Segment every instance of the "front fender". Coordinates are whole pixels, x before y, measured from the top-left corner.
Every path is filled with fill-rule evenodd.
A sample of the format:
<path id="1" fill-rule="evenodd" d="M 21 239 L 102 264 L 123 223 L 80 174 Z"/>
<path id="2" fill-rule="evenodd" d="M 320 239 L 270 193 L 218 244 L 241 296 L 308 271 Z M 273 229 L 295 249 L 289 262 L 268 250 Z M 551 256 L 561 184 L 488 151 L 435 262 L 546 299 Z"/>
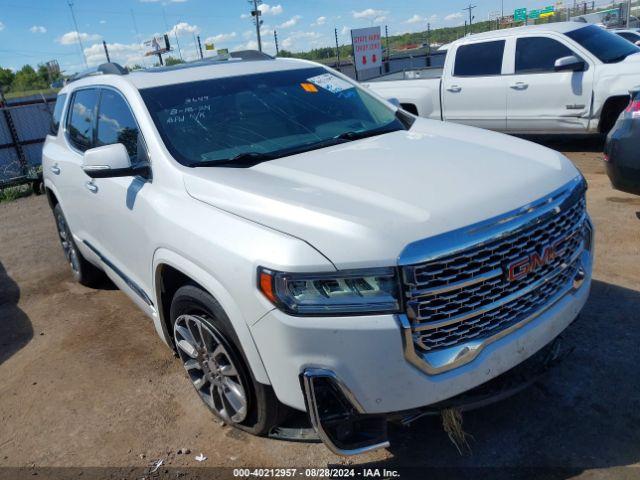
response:
<path id="1" fill-rule="evenodd" d="M 229 318 L 238 337 L 250 367 L 256 380 L 263 384 L 271 384 L 246 322 L 239 307 L 227 289 L 214 277 L 201 267 L 178 253 L 164 247 L 156 250 L 154 254 L 153 265 L 153 284 L 154 300 L 158 306 L 158 316 L 154 319 L 155 327 L 158 333 L 169 346 L 173 345 L 170 334 L 167 329 L 161 302 L 161 266 L 166 265 L 171 266 L 204 287 L 219 303 Z"/>

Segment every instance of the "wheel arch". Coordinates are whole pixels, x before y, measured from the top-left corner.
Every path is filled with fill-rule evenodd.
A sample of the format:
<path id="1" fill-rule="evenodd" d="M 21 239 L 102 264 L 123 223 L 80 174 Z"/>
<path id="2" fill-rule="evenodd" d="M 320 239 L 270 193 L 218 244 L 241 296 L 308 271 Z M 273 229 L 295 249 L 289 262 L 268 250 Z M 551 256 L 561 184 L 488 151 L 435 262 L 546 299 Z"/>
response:
<path id="1" fill-rule="evenodd" d="M 169 310 L 173 294 L 182 286 L 189 283 L 193 284 L 203 289 L 216 299 L 227 315 L 241 344 L 244 353 L 254 376 L 257 381 L 264 384 L 271 384 L 248 326 L 239 308 L 230 294 L 214 277 L 192 261 L 173 251 L 162 247 L 155 252 L 153 264 L 154 295 L 158 311 L 156 329 L 168 345 L 175 349 L 170 323 Z"/>
<path id="2" fill-rule="evenodd" d="M 44 183 L 45 192 L 50 208 L 53 209 L 56 205 L 60 203 L 58 194 L 56 189 L 52 182 L 46 179 L 45 178 Z"/>
<path id="3" fill-rule="evenodd" d="M 620 114 L 629 102 L 629 94 L 625 95 L 614 95 L 607 98 L 602 107 L 600 116 L 599 127 L 599 132 L 605 134 L 612 128 Z"/>

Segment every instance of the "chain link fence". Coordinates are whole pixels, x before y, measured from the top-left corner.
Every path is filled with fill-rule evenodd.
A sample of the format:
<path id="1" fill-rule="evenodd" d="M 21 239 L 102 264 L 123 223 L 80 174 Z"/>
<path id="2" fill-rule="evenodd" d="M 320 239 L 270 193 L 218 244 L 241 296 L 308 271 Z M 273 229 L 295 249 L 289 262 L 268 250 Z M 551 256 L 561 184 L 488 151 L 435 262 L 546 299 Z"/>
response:
<path id="1" fill-rule="evenodd" d="M 55 94 L 46 96 L 36 96 L 12 100 L 0 99 L 0 188 L 37 181 L 41 176 L 42 146 L 50 127 L 51 116 L 56 98 Z"/>

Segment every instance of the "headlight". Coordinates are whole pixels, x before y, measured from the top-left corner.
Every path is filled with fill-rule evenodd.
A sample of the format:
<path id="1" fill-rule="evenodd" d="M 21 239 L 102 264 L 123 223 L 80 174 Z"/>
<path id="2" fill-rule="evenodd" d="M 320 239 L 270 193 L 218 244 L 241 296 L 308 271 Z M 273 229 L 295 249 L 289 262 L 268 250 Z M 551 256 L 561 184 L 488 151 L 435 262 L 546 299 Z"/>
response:
<path id="1" fill-rule="evenodd" d="M 396 313 L 400 310 L 398 279 L 395 268 L 378 268 L 325 273 L 288 273 L 275 271 L 259 267 L 258 272 L 258 288 L 275 306 L 288 314 L 302 316 L 341 315 L 358 315 L 386 313 Z"/>

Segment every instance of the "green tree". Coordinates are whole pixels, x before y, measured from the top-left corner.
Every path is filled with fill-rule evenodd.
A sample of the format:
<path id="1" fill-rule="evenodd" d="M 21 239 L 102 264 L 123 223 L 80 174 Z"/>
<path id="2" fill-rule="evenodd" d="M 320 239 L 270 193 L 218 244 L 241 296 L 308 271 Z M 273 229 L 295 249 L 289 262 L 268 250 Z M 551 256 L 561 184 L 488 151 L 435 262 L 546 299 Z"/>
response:
<path id="1" fill-rule="evenodd" d="M 4 68 L 0 67 L 0 87 L 5 91 L 9 90 L 13 82 L 15 75 L 12 70 L 8 68 Z"/>
<path id="2" fill-rule="evenodd" d="M 61 75 L 59 73 L 55 74 L 51 74 L 46 64 L 38 64 L 37 74 L 40 80 L 48 85 L 56 81 L 61 79 Z"/>
<path id="3" fill-rule="evenodd" d="M 24 65 L 15 75 L 15 77 L 12 83 L 12 91 L 23 91 L 39 89 L 48 87 L 48 83 L 41 78 L 31 65 Z"/>
<path id="4" fill-rule="evenodd" d="M 172 56 L 169 56 L 164 59 L 164 62 L 166 66 L 170 66 L 180 64 L 185 63 L 183 60 L 176 58 Z"/>

